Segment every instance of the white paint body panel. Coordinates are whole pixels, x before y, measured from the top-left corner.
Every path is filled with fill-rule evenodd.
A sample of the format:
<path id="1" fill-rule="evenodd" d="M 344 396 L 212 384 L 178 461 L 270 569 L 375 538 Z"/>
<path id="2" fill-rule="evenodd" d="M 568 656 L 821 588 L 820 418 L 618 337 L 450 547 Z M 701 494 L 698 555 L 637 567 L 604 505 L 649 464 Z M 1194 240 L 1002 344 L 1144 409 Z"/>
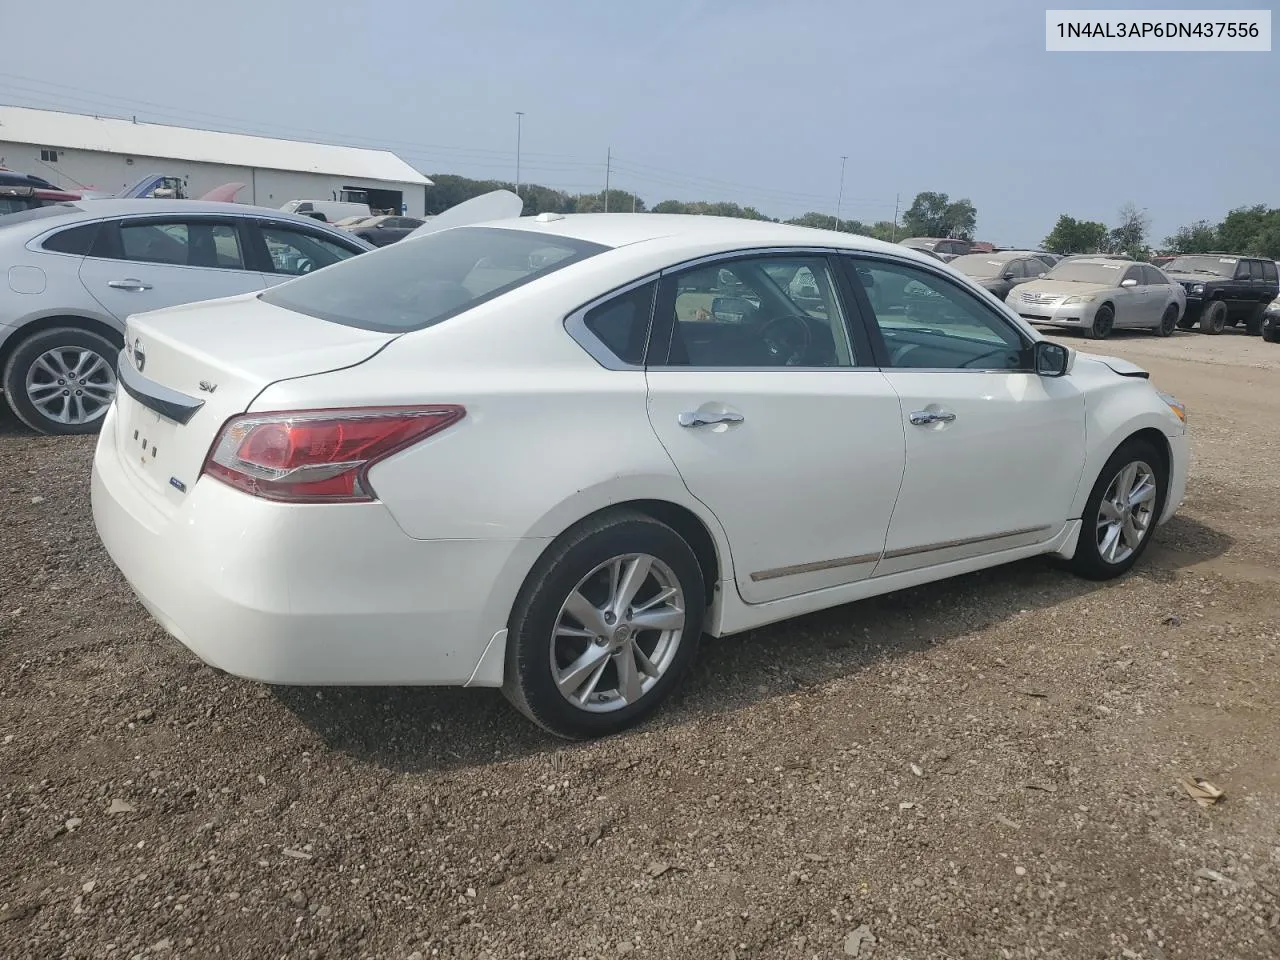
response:
<path id="1" fill-rule="evenodd" d="M 657 500 L 686 510 L 704 526 L 714 544 L 718 574 L 705 627 L 715 635 L 735 632 L 858 599 L 1043 553 L 1070 552 L 1080 532 L 1082 506 L 1106 458 L 1136 430 L 1155 429 L 1168 443 L 1173 463 L 1165 521 L 1181 502 L 1188 472 L 1185 429 L 1150 384 L 1080 354 L 1067 377 L 895 370 L 729 371 L 606 369 L 568 335 L 564 318 L 606 292 L 662 268 L 715 252 L 792 244 L 863 249 L 941 270 L 933 259 L 868 239 L 775 225 L 649 215 L 591 215 L 541 223 L 525 218 L 502 226 L 578 236 L 617 248 L 519 288 L 434 327 L 396 337 L 327 323 L 239 297 L 134 318 L 150 349 L 147 372 L 173 389 L 191 392 L 193 380 L 219 375 L 218 391 L 186 427 L 163 434 L 188 489 L 180 494 L 127 463 L 138 404 L 121 395 L 98 441 L 92 490 L 95 521 L 111 556 L 165 628 L 210 663 L 244 676 L 277 683 L 501 685 L 510 609 L 530 570 L 555 537 L 584 517 L 618 504 Z M 196 474 L 220 422 L 237 411 L 460 402 L 468 412 L 458 424 L 374 466 L 368 478 L 378 500 L 369 504 L 291 505 L 260 500 Z M 676 426 L 676 414 L 706 404 L 730 405 L 746 419 L 725 429 Z M 883 552 L 1025 529 L 1037 533 L 896 560 Z M 931 403 L 953 409 L 958 419 L 943 429 L 910 426 L 909 413 Z M 816 568 L 754 581 L 751 573 L 808 564 Z M 838 566 L 826 562 L 867 555 L 876 560 Z"/>

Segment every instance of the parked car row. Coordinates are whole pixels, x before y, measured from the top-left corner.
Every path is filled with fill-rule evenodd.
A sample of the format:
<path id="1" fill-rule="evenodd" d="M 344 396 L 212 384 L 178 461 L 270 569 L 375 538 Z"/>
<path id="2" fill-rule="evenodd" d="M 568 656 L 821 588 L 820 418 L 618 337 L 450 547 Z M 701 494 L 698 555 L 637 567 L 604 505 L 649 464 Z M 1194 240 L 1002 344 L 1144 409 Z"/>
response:
<path id="1" fill-rule="evenodd" d="M 306 217 L 240 204 L 188 200 L 98 199 L 52 204 L 0 217 L 0 263 L 7 267 L 7 284 L 0 286 L 0 378 L 10 409 L 31 428 L 50 434 L 90 433 L 98 429 L 116 390 L 116 356 L 122 347 L 126 318 L 135 313 L 261 290 L 375 248 L 369 242 Z"/>

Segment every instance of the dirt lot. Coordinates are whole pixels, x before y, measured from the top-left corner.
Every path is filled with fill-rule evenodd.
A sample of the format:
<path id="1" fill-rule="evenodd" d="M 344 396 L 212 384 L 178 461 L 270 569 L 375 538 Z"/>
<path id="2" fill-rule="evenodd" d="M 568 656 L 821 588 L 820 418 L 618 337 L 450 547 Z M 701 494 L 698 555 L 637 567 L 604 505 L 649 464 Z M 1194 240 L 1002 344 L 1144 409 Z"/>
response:
<path id="1" fill-rule="evenodd" d="M 827 958 L 1256 958 L 1280 956 L 1280 709 L 1280 347 L 1234 334 L 1069 343 L 1137 360 L 1190 405 L 1196 453 L 1188 502 L 1132 576 L 1104 587 L 1079 581 L 1037 561 L 843 608 L 737 638 L 707 642 L 680 698 L 650 727 L 606 742 L 567 746 L 542 736 L 490 691 L 269 689 L 209 670 L 151 625 L 97 545 L 89 515 L 86 479 L 92 441 L 35 438 L 3 420 L 0 445 L 0 958 L 532 957 Z M 1218 805 L 1201 809 L 1176 786 L 1179 776 L 1204 776 L 1226 792 Z"/>

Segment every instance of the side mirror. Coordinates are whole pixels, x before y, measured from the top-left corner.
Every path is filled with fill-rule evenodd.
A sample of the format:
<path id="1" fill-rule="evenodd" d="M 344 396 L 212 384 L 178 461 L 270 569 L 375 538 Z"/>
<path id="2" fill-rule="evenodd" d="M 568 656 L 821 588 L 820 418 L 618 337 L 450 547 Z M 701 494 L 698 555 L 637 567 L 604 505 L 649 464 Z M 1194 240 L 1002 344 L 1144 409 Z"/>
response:
<path id="1" fill-rule="evenodd" d="M 1138 284 L 1137 280 L 1132 278 L 1128 279 L 1122 280 L 1120 286 L 1123 288 L 1129 288 L 1136 287 Z"/>
<path id="2" fill-rule="evenodd" d="M 1033 349 L 1034 369 L 1038 376 L 1054 378 L 1065 376 L 1071 368 L 1072 352 L 1068 347 L 1052 341 L 1042 340 L 1035 343 Z"/>
<path id="3" fill-rule="evenodd" d="M 1015 279 L 1014 272 L 1010 271 L 1003 274 L 1002 275 L 1001 279 L 1006 280 L 1010 280 Z"/>

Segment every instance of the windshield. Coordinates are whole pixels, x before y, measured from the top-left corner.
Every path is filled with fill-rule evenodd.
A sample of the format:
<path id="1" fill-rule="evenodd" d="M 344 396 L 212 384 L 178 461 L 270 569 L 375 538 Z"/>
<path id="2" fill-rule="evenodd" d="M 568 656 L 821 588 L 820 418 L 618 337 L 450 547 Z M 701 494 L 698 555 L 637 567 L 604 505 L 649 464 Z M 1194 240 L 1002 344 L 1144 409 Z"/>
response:
<path id="1" fill-rule="evenodd" d="M 1048 272 L 1045 279 L 1049 280 L 1109 285 L 1113 287 L 1118 286 L 1123 273 L 1132 263 L 1128 261 L 1118 261 L 1107 263 L 1080 261 L 1064 261 Z"/>
<path id="2" fill-rule="evenodd" d="M 971 254 L 958 257 L 950 262 L 949 266 L 971 277 L 982 279 L 1000 277 L 1008 268 L 1010 261 L 1006 259 L 993 259 L 990 254 Z"/>
<path id="3" fill-rule="evenodd" d="M 1238 260 L 1234 258 L 1211 256 L 1184 256 L 1175 258 L 1162 267 L 1168 272 L 1201 273 L 1229 278 L 1234 277 Z"/>
<path id="4" fill-rule="evenodd" d="M 406 240 L 373 253 L 364 254 L 285 283 L 260 295 L 264 302 L 329 321 L 363 329 L 398 333 L 428 327 L 545 275 L 609 249 L 599 244 L 529 231 L 483 227 L 458 227 Z"/>

